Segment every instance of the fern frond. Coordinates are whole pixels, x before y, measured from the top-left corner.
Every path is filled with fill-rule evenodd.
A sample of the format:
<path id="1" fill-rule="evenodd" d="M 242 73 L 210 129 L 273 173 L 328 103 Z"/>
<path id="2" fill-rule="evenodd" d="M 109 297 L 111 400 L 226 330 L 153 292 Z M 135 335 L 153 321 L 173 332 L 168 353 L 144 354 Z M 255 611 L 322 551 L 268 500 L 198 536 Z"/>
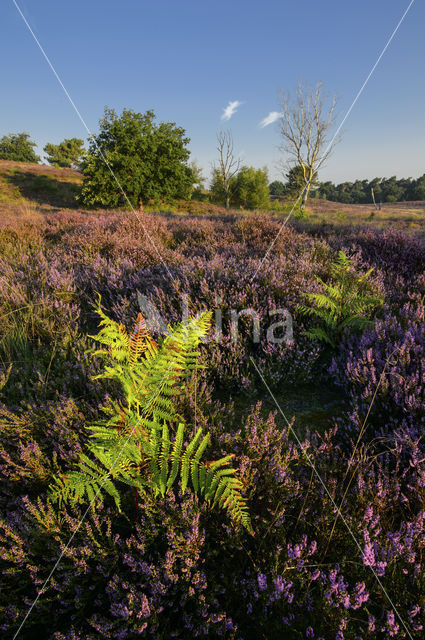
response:
<path id="1" fill-rule="evenodd" d="M 316 328 L 312 328 L 306 331 L 305 332 L 305 336 L 306 335 L 313 340 L 317 340 L 328 343 L 329 345 L 333 347 L 335 346 L 335 342 L 324 328 L 317 327 Z"/>
<path id="2" fill-rule="evenodd" d="M 97 378 L 113 379 L 120 384 L 123 394 L 123 401 L 110 400 L 104 409 L 107 419 L 89 426 L 90 435 L 86 454 L 81 454 L 78 467 L 65 476 L 58 477 L 50 489 L 50 496 L 58 502 L 80 502 L 86 498 L 92 506 L 106 493 L 113 499 L 118 509 L 121 509 L 120 495 L 116 486 L 118 482 L 163 496 L 180 480 L 182 494 L 187 490 L 190 482 L 194 493 L 200 495 L 213 507 L 219 506 L 227 510 L 231 518 L 252 532 L 246 501 L 242 494 L 242 486 L 230 464 L 234 456 L 228 455 L 218 460 L 206 463 L 202 460 L 211 437 L 199 428 L 184 448 L 184 425 L 179 418 L 176 403 L 183 392 L 185 380 L 199 367 L 199 343 L 209 330 L 212 313 L 204 312 L 173 328 L 159 345 L 151 338 L 141 313 L 137 317 L 135 326 L 129 336 L 124 326 L 109 319 L 100 308 L 100 295 L 96 310 L 100 318 L 99 331 L 93 338 L 106 348 L 93 352 L 106 359 L 104 370 Z M 176 423 L 177 427 L 172 440 L 172 428 Z"/>
<path id="3" fill-rule="evenodd" d="M 157 344 L 147 329 L 146 323 L 141 313 L 139 313 L 129 340 L 129 362 L 132 367 L 138 359 L 148 350 L 153 354 L 157 351 Z"/>
<path id="4" fill-rule="evenodd" d="M 354 330 L 361 330 L 370 325 L 370 315 L 377 306 L 383 303 L 383 299 L 369 294 L 365 291 L 370 287 L 368 279 L 373 269 L 369 269 L 365 274 L 358 275 L 353 272 L 350 258 L 340 250 L 336 259 L 331 265 L 330 270 L 334 282 L 328 283 L 317 277 L 317 282 L 322 286 L 322 292 L 316 293 L 307 293 L 303 296 L 310 304 L 301 304 L 297 306 L 298 311 L 305 316 L 314 317 L 321 321 L 322 326 L 309 329 L 305 334 L 312 338 L 325 342 L 334 347 L 345 328 L 349 327 Z"/>
<path id="5" fill-rule="evenodd" d="M 93 356 L 111 357 L 115 362 L 121 362 L 127 359 L 129 347 L 129 337 L 124 325 L 115 322 L 106 316 L 101 307 L 101 297 L 98 293 L 98 301 L 95 310 L 100 318 L 100 330 L 96 336 L 88 335 L 108 348 L 94 351 Z"/>

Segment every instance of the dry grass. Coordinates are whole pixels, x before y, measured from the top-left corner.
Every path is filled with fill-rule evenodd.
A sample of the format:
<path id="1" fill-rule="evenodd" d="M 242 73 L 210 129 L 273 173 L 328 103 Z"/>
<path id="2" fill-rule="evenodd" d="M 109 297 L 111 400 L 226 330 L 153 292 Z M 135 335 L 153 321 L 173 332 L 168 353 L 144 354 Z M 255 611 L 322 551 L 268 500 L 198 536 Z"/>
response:
<path id="1" fill-rule="evenodd" d="M 372 204 L 363 205 L 347 204 L 318 199 L 311 199 L 308 204 L 308 220 L 313 223 L 326 223 L 338 225 L 369 225 L 376 228 L 392 227 L 425 231 L 425 201 L 392 203 L 383 203 L 380 210 L 376 210 Z"/>

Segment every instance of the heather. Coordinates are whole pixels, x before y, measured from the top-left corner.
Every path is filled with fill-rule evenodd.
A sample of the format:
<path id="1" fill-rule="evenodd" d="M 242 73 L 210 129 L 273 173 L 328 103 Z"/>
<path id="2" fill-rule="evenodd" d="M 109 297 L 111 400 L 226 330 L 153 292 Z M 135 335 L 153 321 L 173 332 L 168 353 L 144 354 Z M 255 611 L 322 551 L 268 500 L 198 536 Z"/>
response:
<path id="1" fill-rule="evenodd" d="M 140 214 L 139 222 L 131 212 L 34 212 L 5 216 L 0 229 L 0 432 L 2 596 L 2 637 L 12 638 L 60 555 L 61 560 L 18 637 L 60 640 L 217 637 L 241 639 L 268 638 L 348 639 L 422 637 L 425 614 L 424 549 L 425 545 L 424 476 L 424 335 L 425 241 L 399 232 L 302 225 L 284 227 L 266 261 L 256 270 L 281 226 L 267 215 L 203 215 Z M 221 310 L 223 338 L 202 344 L 197 393 L 189 382 L 178 407 L 187 424 L 210 433 L 210 459 L 233 454 L 232 463 L 243 486 L 255 536 L 194 494 L 175 490 L 136 506 L 133 488 L 122 492 L 121 513 L 108 498 L 77 527 L 88 506 L 76 503 L 59 509 L 48 500 L 49 487 L 56 475 L 70 472 L 87 446 L 87 427 L 100 419 L 102 406 L 121 397 L 115 382 L 96 378 L 102 371 L 102 363 L 92 353 L 98 320 L 93 304 L 99 293 L 108 316 L 130 328 L 138 314 L 140 293 L 153 303 L 166 322 L 173 325 L 182 320 L 182 299 L 187 299 L 190 313 Z M 371 293 L 383 301 L 370 324 L 357 333 L 345 328 L 333 346 L 311 338 L 314 319 L 298 312 L 306 296 L 321 293 L 320 281 L 331 283 L 333 263 L 341 250 L 349 257 L 357 274 L 367 274 Z M 285 412 L 293 393 L 318 394 L 318 409 L 323 388 L 338 400 L 318 423 L 314 414 L 287 414 L 292 430 L 278 413 L 249 359 L 253 358 Z M 293 316 L 293 337 L 272 345 L 265 331 L 276 320 L 270 312 L 285 308 Z M 255 309 L 260 316 L 260 341 L 254 341 L 251 316 L 239 317 L 238 340 L 232 340 L 230 310 Z"/>

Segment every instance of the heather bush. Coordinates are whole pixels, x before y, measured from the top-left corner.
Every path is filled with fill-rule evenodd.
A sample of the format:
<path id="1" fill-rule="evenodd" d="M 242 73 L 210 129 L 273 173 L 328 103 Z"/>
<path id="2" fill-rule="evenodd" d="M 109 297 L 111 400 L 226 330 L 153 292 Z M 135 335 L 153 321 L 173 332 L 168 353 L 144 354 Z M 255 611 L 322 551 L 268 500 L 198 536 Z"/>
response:
<path id="1" fill-rule="evenodd" d="M 400 437 L 397 451 L 372 466 L 360 455 L 355 461 L 359 472 L 341 509 L 361 547 L 361 554 L 342 523 L 338 521 L 329 546 L 329 534 L 334 516 L 333 506 L 304 456 L 308 453 L 337 503 L 341 500 L 347 460 L 335 440 L 335 432 L 304 439 L 302 450 L 293 443 L 289 430 L 278 425 L 273 415 L 262 416 L 259 404 L 240 426 L 234 416 L 217 416 L 214 442 L 221 454 L 233 449 L 243 478 L 252 486 L 249 497 L 255 533 L 254 538 L 230 526 L 220 512 L 210 512 L 192 496 L 169 495 L 155 506 L 140 510 L 139 521 L 115 517 L 106 505 L 77 527 L 83 510 L 76 508 L 58 515 L 41 499 L 37 501 L 24 496 L 8 513 L 8 522 L 2 524 L 2 553 L 8 577 L 4 630 L 15 627 L 48 574 L 72 532 L 77 531 L 52 580 L 29 619 L 22 637 L 34 638 L 42 627 L 46 638 L 132 638 L 143 632 L 150 637 L 214 637 L 257 638 L 261 633 L 271 638 L 280 637 L 284 629 L 286 637 L 340 637 L 387 638 L 400 625 L 369 567 L 374 567 L 412 630 L 420 631 L 425 617 L 422 602 L 425 587 L 421 570 L 424 545 L 423 474 L 417 460 L 404 479 L 388 473 L 389 465 L 399 463 L 401 450 L 415 462 L 416 448 Z"/>
<path id="2" fill-rule="evenodd" d="M 423 366 L 425 358 L 425 310 L 423 297 L 417 294 L 411 293 L 410 300 L 393 314 L 388 309 L 384 318 L 377 321 L 373 329 L 365 332 L 359 341 L 347 340 L 337 357 L 332 362 L 331 371 L 337 383 L 349 389 L 352 416 L 357 425 L 373 400 L 373 404 L 369 417 L 370 428 L 377 433 L 390 433 L 395 429 L 402 426 L 411 429 L 413 433 L 420 434 L 425 421 L 425 382 Z"/>

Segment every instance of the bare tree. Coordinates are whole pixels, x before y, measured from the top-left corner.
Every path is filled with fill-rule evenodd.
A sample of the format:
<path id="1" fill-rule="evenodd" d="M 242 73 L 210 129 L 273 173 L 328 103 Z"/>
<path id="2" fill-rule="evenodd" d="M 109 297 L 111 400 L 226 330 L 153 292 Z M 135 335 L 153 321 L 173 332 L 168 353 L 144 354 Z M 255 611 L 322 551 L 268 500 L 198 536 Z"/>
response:
<path id="1" fill-rule="evenodd" d="M 320 82 L 313 88 L 300 81 L 293 96 L 280 90 L 280 102 L 281 116 L 279 120 L 279 130 L 282 140 L 282 144 L 279 148 L 285 155 L 285 169 L 301 166 L 304 185 L 302 195 L 301 209 L 304 209 L 306 204 L 312 182 L 320 167 L 328 158 L 336 142 L 334 138 L 329 141 L 330 131 L 335 119 L 336 96 L 331 99 L 322 93 L 322 83 Z"/>
<path id="2" fill-rule="evenodd" d="M 218 161 L 214 168 L 214 180 L 218 182 L 223 192 L 225 199 L 225 205 L 228 210 L 230 205 L 231 188 L 232 180 L 239 170 L 242 161 L 234 155 L 234 146 L 232 134 L 229 130 L 225 131 L 221 130 L 217 135 L 217 150 L 219 154 Z"/>

